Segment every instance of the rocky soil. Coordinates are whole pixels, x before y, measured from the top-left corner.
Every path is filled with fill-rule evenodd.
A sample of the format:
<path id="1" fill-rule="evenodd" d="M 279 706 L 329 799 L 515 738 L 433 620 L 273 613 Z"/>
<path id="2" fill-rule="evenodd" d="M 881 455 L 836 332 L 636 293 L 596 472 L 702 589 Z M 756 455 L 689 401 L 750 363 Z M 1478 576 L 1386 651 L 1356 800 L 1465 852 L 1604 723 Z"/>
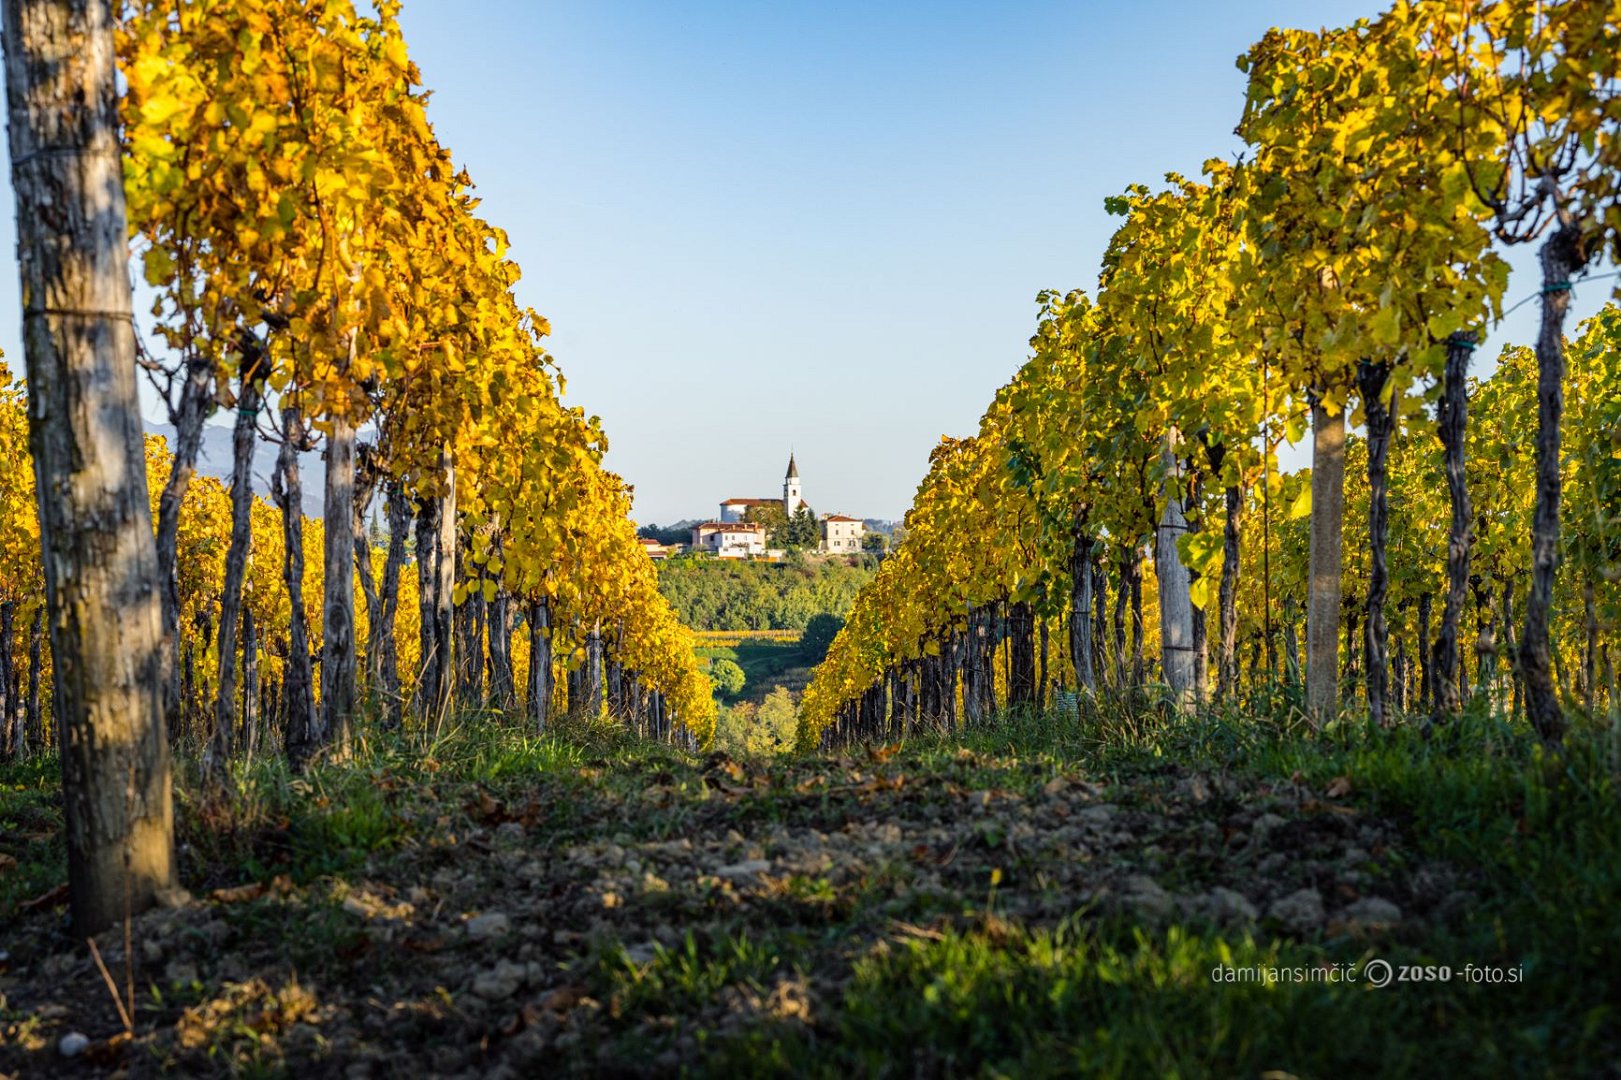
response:
<path id="1" fill-rule="evenodd" d="M 1042 928 L 1077 920 L 1160 928 L 1180 923 L 1299 941 L 1414 939 L 1432 922 L 1460 918 L 1472 902 L 1468 882 L 1447 867 L 1412 858 L 1396 824 L 1368 815 L 1347 777 L 1313 790 L 1297 777 L 1254 778 L 1167 766 L 1106 779 L 1051 763 L 992 758 L 963 750 L 921 759 L 880 753 L 769 765 L 667 755 L 555 770 L 484 785 L 421 774 L 380 777 L 391 830 L 336 868 L 313 866 L 276 820 L 236 825 L 229 848 L 189 851 L 187 885 L 129 927 L 103 935 L 92 949 L 67 937 L 60 897 L 45 897 L 0 934 L 0 1073 L 7 1076 L 280 1073 L 306 1077 L 412 1075 L 507 1078 L 545 1072 L 640 1075 L 703 1071 L 714 1047 L 747 1031 L 791 1039 L 830 1038 L 846 984 L 863 956 L 966 927 Z M 109 985 L 134 988 L 133 1033 L 127 1032 Z"/>

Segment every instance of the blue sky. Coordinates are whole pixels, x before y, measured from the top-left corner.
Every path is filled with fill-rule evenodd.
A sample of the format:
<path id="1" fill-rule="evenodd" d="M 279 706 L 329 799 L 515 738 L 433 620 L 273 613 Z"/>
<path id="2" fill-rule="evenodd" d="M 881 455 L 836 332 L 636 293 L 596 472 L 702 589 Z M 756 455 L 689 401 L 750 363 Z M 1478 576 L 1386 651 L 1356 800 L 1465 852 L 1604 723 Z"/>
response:
<path id="1" fill-rule="evenodd" d="M 1040 288 L 1091 287 L 1112 223 L 1102 200 L 1132 182 L 1156 183 L 1167 169 L 1196 174 L 1204 158 L 1233 155 L 1243 81 L 1232 60 L 1270 26 L 1339 24 L 1377 8 L 1340 0 L 1100 3 L 662 3 L 513 0 L 406 0 L 403 25 L 433 97 L 430 113 L 440 136 L 479 185 L 488 219 L 508 230 L 525 273 L 520 297 L 548 316 L 572 402 L 602 416 L 611 440 L 609 465 L 635 484 L 641 522 L 712 515 L 722 497 L 776 494 L 790 447 L 797 452 L 807 497 L 818 510 L 888 518 L 902 515 L 940 435 L 971 433 L 991 395 L 1023 361 Z M 14 315 L 0 323 L 0 345 L 21 369 Z M 1497 338 L 1531 340 L 1531 304 Z M 0 312 L 17 312 L 15 274 L 0 276 Z M 1579 293 L 1578 312 L 1594 311 L 1606 290 L 1595 283 Z M 1533 288 L 1516 272 L 1511 300 Z M 7 213 L 0 245 L 15 245 Z"/>

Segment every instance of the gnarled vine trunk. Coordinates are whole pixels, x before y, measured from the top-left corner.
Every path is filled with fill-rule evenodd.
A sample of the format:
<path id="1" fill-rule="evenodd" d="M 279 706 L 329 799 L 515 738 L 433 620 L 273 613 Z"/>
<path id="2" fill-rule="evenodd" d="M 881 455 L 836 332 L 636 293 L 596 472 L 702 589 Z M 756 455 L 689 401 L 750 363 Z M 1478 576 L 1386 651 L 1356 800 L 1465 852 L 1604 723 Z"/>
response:
<path id="1" fill-rule="evenodd" d="M 544 732 L 549 721 L 552 691 L 552 652 L 549 599 L 543 596 L 532 603 L 529 614 L 530 666 L 528 684 L 528 703 L 529 717 L 537 734 Z"/>
<path id="2" fill-rule="evenodd" d="M 1389 581 L 1387 550 L 1388 522 L 1388 460 L 1395 419 L 1382 397 L 1391 371 L 1389 364 L 1365 362 L 1360 366 L 1359 379 L 1367 430 L 1367 471 L 1369 486 L 1368 532 L 1370 560 L 1370 573 L 1366 604 L 1365 641 L 1365 682 L 1370 723 L 1383 727 L 1389 722 L 1388 703 L 1388 632 L 1385 610 Z"/>
<path id="3" fill-rule="evenodd" d="M 357 669 L 354 598 L 356 553 L 352 523 L 355 512 L 354 479 L 355 453 L 355 430 L 351 418 L 341 414 L 329 418 L 323 508 L 323 562 L 321 697 L 322 741 L 332 741 L 340 752 L 348 749 L 356 697 L 356 673 Z"/>
<path id="4" fill-rule="evenodd" d="M 1069 631 L 1071 658 L 1079 686 L 1086 694 L 1096 694 L 1096 682 L 1093 661 L 1093 580 L 1091 559 L 1094 540 L 1085 530 L 1085 522 L 1081 514 L 1077 513 L 1073 534 L 1073 546 L 1070 563 L 1072 589 Z"/>
<path id="5" fill-rule="evenodd" d="M 169 475 L 159 498 L 156 528 L 156 551 L 162 587 L 161 602 L 165 641 L 163 687 L 167 720 L 172 730 L 178 721 L 180 708 L 179 645 L 178 533 L 181 509 L 186 491 L 194 475 L 205 423 L 213 411 L 214 367 L 207 358 L 191 355 L 184 362 L 179 401 L 171 416 L 175 431 L 175 442 Z"/>
<path id="6" fill-rule="evenodd" d="M 488 645 L 490 665 L 490 691 L 491 705 L 505 714 L 517 710 L 517 697 L 511 643 L 516 624 L 516 611 L 509 594 L 501 589 L 490 604 L 488 611 Z"/>
<path id="7" fill-rule="evenodd" d="M 1008 627 L 1010 643 L 1008 699 L 1010 708 L 1035 705 L 1037 694 L 1033 614 L 1029 601 L 1020 601 L 1009 606 Z"/>
<path id="8" fill-rule="evenodd" d="M 382 601 L 373 564 L 373 552 L 366 521 L 380 479 L 374 447 L 362 447 L 357 450 L 354 483 L 352 526 L 355 568 L 367 614 L 367 636 L 363 683 L 367 697 L 375 701 L 379 694 L 378 678 L 379 652 L 381 648 Z"/>
<path id="9" fill-rule="evenodd" d="M 584 673 L 582 682 L 583 702 L 583 714 L 593 717 L 599 715 L 603 702 L 604 680 L 603 662 L 604 658 L 601 624 L 595 621 L 586 637 Z"/>
<path id="10" fill-rule="evenodd" d="M 374 692 L 381 701 L 384 723 L 392 727 L 398 726 L 401 719 L 400 683 L 398 666 L 397 619 L 400 581 L 412 519 L 411 505 L 401 482 L 392 479 L 387 483 L 386 509 L 389 533 L 389 544 L 379 591 L 379 617 L 370 628 L 368 644 L 368 663 L 372 670 Z"/>
<path id="11" fill-rule="evenodd" d="M 1563 329 L 1570 301 L 1570 275 L 1586 263 L 1581 250 L 1581 237 L 1573 227 L 1562 222 L 1543 245 L 1540 256 L 1543 279 L 1540 326 L 1536 346 L 1538 365 L 1538 433 L 1536 447 L 1536 494 L 1532 530 L 1532 575 L 1526 603 L 1526 618 L 1520 642 L 1520 667 L 1528 719 L 1545 742 L 1559 742 L 1567 725 L 1553 679 L 1549 627 L 1553 588 L 1559 560 L 1560 504 L 1561 494 L 1560 457 L 1564 370 Z"/>
<path id="12" fill-rule="evenodd" d="M 302 483 L 298 452 L 305 436 L 301 413 L 296 407 L 282 408 L 284 431 L 271 491 L 282 512 L 284 547 L 284 580 L 290 604 L 288 651 L 283 684 L 284 742 L 288 761 L 295 771 L 301 770 L 324 741 L 313 698 L 313 672 L 303 586 L 305 567 L 303 545 Z"/>
<path id="13" fill-rule="evenodd" d="M 1476 343 L 1472 334 L 1454 334 L 1449 340 L 1437 421 L 1438 434 L 1442 443 L 1451 514 L 1448 537 L 1446 587 L 1440 624 L 1426 671 L 1426 691 L 1434 690 L 1431 719 L 1439 723 L 1456 715 L 1461 705 L 1456 681 L 1459 663 L 1459 625 L 1469 574 L 1470 549 L 1472 541 L 1472 510 L 1466 482 L 1467 365 Z M 1422 602 L 1422 619 L 1428 624 L 1428 595 Z"/>
<path id="14" fill-rule="evenodd" d="M 262 400 L 264 353 L 250 334 L 242 335 L 242 367 L 232 439 L 231 526 L 220 606 L 221 641 L 234 643 L 242 607 L 242 594 L 247 562 L 251 554 L 252 464 L 258 411 Z M 214 728 L 203 758 L 205 776 L 218 783 L 222 778 L 231 753 L 232 732 L 235 725 L 237 658 L 233 648 L 218 649 L 217 695 L 214 704 Z"/>
<path id="15" fill-rule="evenodd" d="M 431 734 L 437 736 L 449 711 L 453 687 L 453 595 L 456 553 L 456 474 L 448 452 L 440 454 L 441 490 L 438 496 L 427 500 L 418 509 L 416 554 L 418 566 L 422 670 L 416 693 L 417 706 Z"/>

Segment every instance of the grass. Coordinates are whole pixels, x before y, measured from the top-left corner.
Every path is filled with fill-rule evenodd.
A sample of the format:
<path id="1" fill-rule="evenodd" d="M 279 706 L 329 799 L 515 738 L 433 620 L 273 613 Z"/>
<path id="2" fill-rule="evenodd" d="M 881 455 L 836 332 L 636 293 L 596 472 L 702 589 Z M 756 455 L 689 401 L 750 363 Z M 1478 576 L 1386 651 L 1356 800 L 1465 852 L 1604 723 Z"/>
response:
<path id="1" fill-rule="evenodd" d="M 845 999 L 841 1026 L 851 1045 L 877 1049 L 904 1030 L 930 1031 L 942 1068 L 1015 1075 L 1148 1071 L 1184 1075 L 1272 1069 L 1299 1075 L 1334 1075 L 1353 1070 L 1383 1074 L 1590 1075 L 1613 1069 L 1621 1041 L 1616 964 L 1621 958 L 1621 816 L 1608 729 L 1577 730 L 1558 755 L 1498 719 L 1476 715 L 1429 735 L 1408 727 L 1385 732 L 1346 722 L 1316 737 L 1276 724 L 1225 716 L 1081 727 L 1046 714 L 1013 718 L 961 741 L 985 753 L 1058 762 L 1079 761 L 1119 784 L 1171 761 L 1252 776 L 1296 776 L 1318 786 L 1348 776 L 1363 806 L 1399 821 L 1417 853 L 1469 869 L 1480 903 L 1462 924 L 1432 927 L 1421 942 L 1402 945 L 1387 956 L 1394 963 L 1450 965 L 1452 982 L 1404 985 L 1373 992 L 1365 985 L 1212 988 L 1208 970 L 1216 963 L 1290 965 L 1358 959 L 1355 953 L 1275 941 L 1259 944 L 1186 927 L 1156 939 L 1130 928 L 1089 927 L 1034 934 L 966 932 L 863 963 Z M 1466 982 L 1459 969 L 1468 963 L 1523 972 L 1520 985 Z M 918 747 L 926 757 L 955 753 L 953 743 Z"/>
<path id="2" fill-rule="evenodd" d="M 28 761 L 0 766 L 0 923 L 11 918 L 21 904 L 42 895 L 59 884 L 65 884 L 65 845 L 61 829 L 59 764 L 54 757 L 38 757 Z"/>
<path id="3" fill-rule="evenodd" d="M 1521 1073 L 1547 1060 L 1544 1040 L 1523 1038 L 1523 1029 L 1493 1025 L 1494 1038 L 1480 1041 L 1481 1029 L 1470 1022 L 1468 1037 L 1447 1037 L 1461 1017 L 1491 1005 L 1486 995 L 1430 986 L 1389 990 L 1307 981 L 1214 983 L 1213 969 L 1263 967 L 1307 973 L 1330 961 L 1322 948 L 1228 939 L 1207 930 L 1173 927 L 1164 932 L 1073 923 L 1051 931 L 1000 927 L 952 933 L 939 942 L 917 942 L 859 963 L 844 999 L 840 1028 L 855 1050 L 846 1066 L 879 1073 L 895 1072 L 885 1049 L 912 1032 L 929 1033 L 921 1042 L 925 1071 L 1021 1076 L 1093 1075 L 1342 1075 L 1355 1071 L 1376 1075 Z"/>

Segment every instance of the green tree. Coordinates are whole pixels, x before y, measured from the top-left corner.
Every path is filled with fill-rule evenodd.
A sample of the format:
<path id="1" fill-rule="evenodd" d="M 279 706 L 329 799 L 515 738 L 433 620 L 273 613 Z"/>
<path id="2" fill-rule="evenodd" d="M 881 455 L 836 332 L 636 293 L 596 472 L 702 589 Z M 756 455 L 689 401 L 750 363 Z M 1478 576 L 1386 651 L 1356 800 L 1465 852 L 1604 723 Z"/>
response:
<path id="1" fill-rule="evenodd" d="M 716 722 L 713 744 L 714 748 L 737 757 L 764 757 L 786 752 L 794 747 L 797 736 L 797 709 L 791 694 L 787 689 L 779 686 L 773 690 L 759 706 L 746 702 L 722 708 Z"/>
<path id="2" fill-rule="evenodd" d="M 743 514 L 743 521 L 766 526 L 766 543 L 769 548 L 781 548 L 789 546 L 787 540 L 788 517 L 782 505 L 772 504 L 749 506 Z"/>
<path id="3" fill-rule="evenodd" d="M 730 706 L 723 706 L 719 709 L 712 744 L 713 748 L 736 757 L 750 756 L 750 737 L 754 728 L 757 707 L 751 702 L 741 702 Z"/>
<path id="4" fill-rule="evenodd" d="M 722 657 L 714 660 L 710 665 L 709 676 L 716 689 L 729 696 L 734 696 L 741 692 L 746 682 L 745 674 L 741 667 L 732 660 Z"/>
<path id="5" fill-rule="evenodd" d="M 810 619 L 800 639 L 800 649 L 805 662 L 812 665 L 821 663 L 833 641 L 844 625 L 845 620 L 838 615 L 823 613 L 814 616 Z"/>
<path id="6" fill-rule="evenodd" d="M 663 545 L 670 546 L 686 544 L 691 541 L 691 530 L 698 522 L 694 520 L 685 520 L 665 526 L 650 524 L 640 526 L 637 532 L 638 537 L 652 539 Z"/>
<path id="7" fill-rule="evenodd" d="M 846 614 L 860 588 L 876 573 L 876 559 L 866 555 L 858 566 L 842 560 L 807 560 L 800 551 L 793 551 L 780 563 L 733 560 L 669 560 L 657 564 L 660 590 L 672 604 L 684 623 L 698 630 L 783 629 L 802 630 L 817 613 Z"/>
<path id="8" fill-rule="evenodd" d="M 812 512 L 807 509 L 800 509 L 788 521 L 782 535 L 782 547 L 791 550 L 816 548 L 820 542 L 820 533 L 818 524 Z"/>
<path id="9" fill-rule="evenodd" d="M 776 754 L 788 751 L 795 745 L 797 734 L 797 709 L 790 691 L 782 686 L 774 688 L 757 710 L 754 737 L 754 742 L 762 753 Z"/>

